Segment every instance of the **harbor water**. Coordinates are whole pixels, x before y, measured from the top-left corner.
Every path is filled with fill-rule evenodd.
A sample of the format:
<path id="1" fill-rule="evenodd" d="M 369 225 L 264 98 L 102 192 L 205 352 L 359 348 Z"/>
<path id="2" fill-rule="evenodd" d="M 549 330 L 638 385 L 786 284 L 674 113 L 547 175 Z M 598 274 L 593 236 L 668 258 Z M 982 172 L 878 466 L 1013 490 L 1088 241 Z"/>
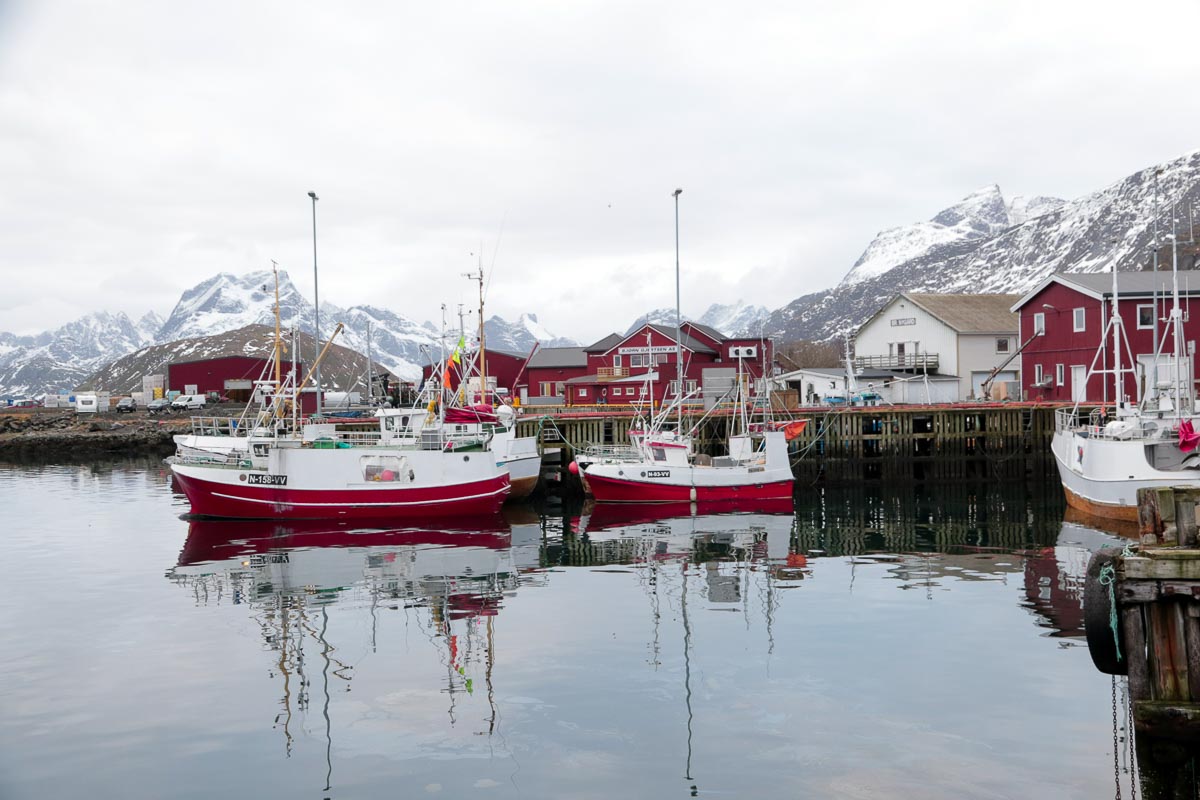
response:
<path id="1" fill-rule="evenodd" d="M 1110 795 L 1129 764 L 1123 713 L 1114 724 L 1113 685 L 1092 664 L 1083 637 L 1080 597 L 1089 551 L 1122 542 L 1118 535 L 1066 517 L 1056 480 L 798 489 L 795 513 L 707 515 L 551 505 L 517 507 L 499 519 L 359 529 L 333 525 L 192 521 L 163 464 L 150 458 L 77 465 L 0 464 L 0 505 L 5 509 L 4 576 L 0 588 L 0 798 L 180 798 L 555 797 L 1088 798 Z"/>

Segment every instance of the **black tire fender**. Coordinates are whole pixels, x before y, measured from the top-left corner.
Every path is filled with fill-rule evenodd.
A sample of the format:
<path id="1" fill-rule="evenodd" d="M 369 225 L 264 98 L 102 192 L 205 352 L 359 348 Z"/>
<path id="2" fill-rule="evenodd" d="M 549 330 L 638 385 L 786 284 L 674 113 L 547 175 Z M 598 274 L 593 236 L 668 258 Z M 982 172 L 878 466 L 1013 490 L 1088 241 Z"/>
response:
<path id="1" fill-rule="evenodd" d="M 1110 621 L 1112 602 L 1110 590 L 1116 588 L 1101 582 L 1100 577 L 1106 566 L 1116 567 L 1115 562 L 1122 552 L 1122 548 L 1106 548 L 1092 555 L 1087 568 L 1083 598 L 1083 611 L 1087 644 L 1094 664 L 1100 672 L 1111 675 L 1128 675 L 1128 654 L 1119 617 L 1117 636 L 1115 640 Z"/>

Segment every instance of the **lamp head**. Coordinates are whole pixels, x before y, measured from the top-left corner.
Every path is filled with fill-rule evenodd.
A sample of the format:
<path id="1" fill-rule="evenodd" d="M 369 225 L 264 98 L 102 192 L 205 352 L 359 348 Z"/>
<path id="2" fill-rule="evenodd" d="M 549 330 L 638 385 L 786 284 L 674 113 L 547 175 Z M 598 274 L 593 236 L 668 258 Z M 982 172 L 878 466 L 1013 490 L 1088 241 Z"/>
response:
<path id="1" fill-rule="evenodd" d="M 308 195 L 311 199 L 315 201 L 319 199 L 316 194 L 315 192 L 311 191 L 307 193 L 309 194 Z"/>
<path id="2" fill-rule="evenodd" d="M 677 189 L 673 192 L 673 197 L 677 197 L 681 194 L 683 190 L 681 188 Z"/>

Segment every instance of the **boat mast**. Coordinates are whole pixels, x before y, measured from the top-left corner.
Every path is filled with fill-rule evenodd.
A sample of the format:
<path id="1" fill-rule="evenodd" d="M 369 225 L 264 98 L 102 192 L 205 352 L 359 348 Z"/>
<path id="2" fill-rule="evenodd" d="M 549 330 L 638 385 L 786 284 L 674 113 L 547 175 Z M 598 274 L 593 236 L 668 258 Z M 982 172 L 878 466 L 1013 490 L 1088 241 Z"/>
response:
<path id="1" fill-rule="evenodd" d="M 478 271 L 474 273 L 465 273 L 464 277 L 478 281 L 479 289 L 479 366 L 481 402 L 487 402 L 487 381 L 485 359 L 484 303 L 484 274 L 482 266 L 482 257 L 480 253 L 478 260 Z"/>
<path id="2" fill-rule="evenodd" d="M 1117 408 L 1121 407 L 1124 395 L 1123 388 L 1123 378 L 1121 368 L 1120 342 L 1122 337 L 1122 319 L 1119 312 L 1119 302 L 1117 271 L 1117 262 L 1114 258 L 1112 269 L 1112 307 L 1113 311 L 1112 326 L 1114 361 L 1113 379 L 1114 383 L 1114 402 Z"/>
<path id="3" fill-rule="evenodd" d="M 682 192 L 682 188 L 678 188 L 673 192 L 675 211 L 675 247 L 676 307 L 676 383 L 678 403 L 677 418 L 677 435 L 681 436 L 683 432 L 682 417 L 683 382 L 682 340 L 681 315 L 680 288 L 679 247 L 679 196 Z"/>
<path id="4" fill-rule="evenodd" d="M 1170 235 L 1172 243 L 1172 303 L 1171 318 L 1174 356 L 1175 412 L 1177 416 L 1181 416 L 1183 412 L 1184 389 L 1183 384 L 1182 365 L 1185 349 L 1182 326 L 1182 312 L 1180 306 L 1178 272 L 1178 241 L 1176 219 L 1173 204 L 1172 209 L 1172 231 Z M 1189 416 L 1192 412 L 1191 403 L 1191 392 L 1190 387 L 1186 392 Z"/>
<path id="5" fill-rule="evenodd" d="M 274 279 L 274 319 L 275 323 L 274 344 L 274 366 L 276 393 L 281 385 L 281 353 L 282 343 L 280 331 L 280 318 L 279 285 L 277 262 L 272 260 Z"/>
<path id="6" fill-rule="evenodd" d="M 373 405 L 373 384 L 374 378 L 373 373 L 371 335 L 371 324 L 369 318 L 366 322 L 367 350 L 367 392 L 368 394 L 367 405 Z"/>

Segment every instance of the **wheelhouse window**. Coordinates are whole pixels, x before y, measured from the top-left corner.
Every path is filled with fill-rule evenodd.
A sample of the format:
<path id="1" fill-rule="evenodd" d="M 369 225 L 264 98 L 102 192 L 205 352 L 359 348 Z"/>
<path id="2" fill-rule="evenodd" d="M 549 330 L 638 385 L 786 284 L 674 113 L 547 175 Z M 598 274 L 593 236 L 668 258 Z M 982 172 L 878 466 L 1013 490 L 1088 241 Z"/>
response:
<path id="1" fill-rule="evenodd" d="M 1081 332 L 1086 330 L 1086 312 L 1085 308 L 1075 308 L 1073 311 L 1073 332 Z"/>
<path id="2" fill-rule="evenodd" d="M 1155 324 L 1155 304 L 1139 304 L 1137 307 L 1137 329 L 1152 329 Z"/>

